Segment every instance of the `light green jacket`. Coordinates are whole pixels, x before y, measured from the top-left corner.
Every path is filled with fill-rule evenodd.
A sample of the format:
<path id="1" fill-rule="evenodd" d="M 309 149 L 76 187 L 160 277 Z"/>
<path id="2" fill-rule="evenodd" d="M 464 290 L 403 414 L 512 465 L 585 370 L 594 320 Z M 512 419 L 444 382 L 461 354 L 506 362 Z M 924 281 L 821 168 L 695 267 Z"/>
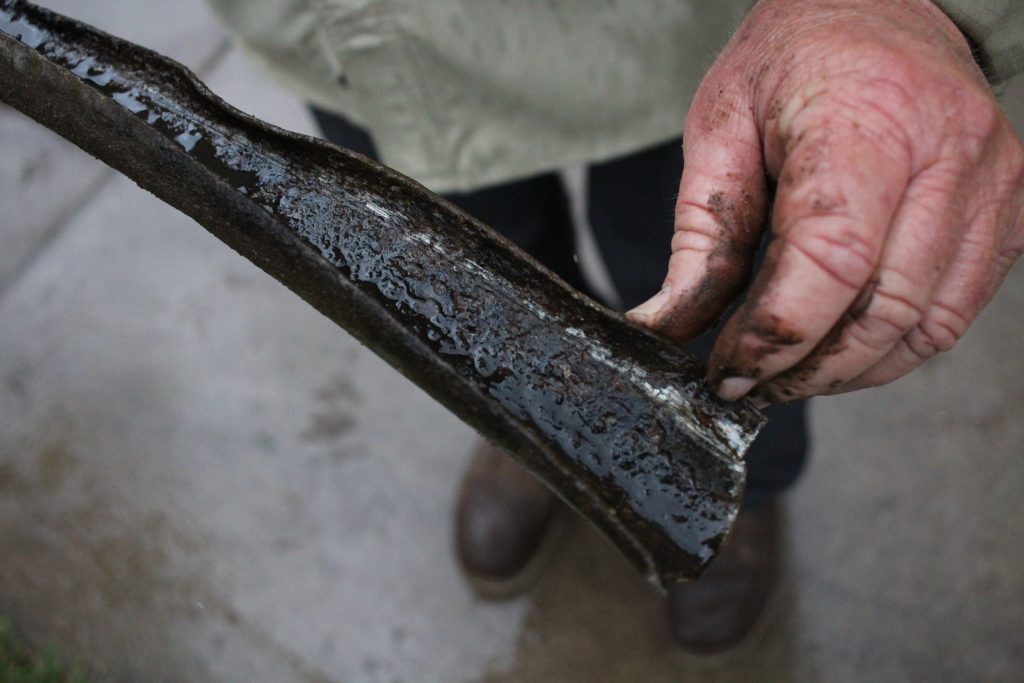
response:
<path id="1" fill-rule="evenodd" d="M 439 191 L 471 189 L 577 163 L 605 160 L 680 136 L 685 115 L 701 77 L 754 1 L 742 0 L 208 0 L 232 31 L 277 79 L 308 100 L 343 115 L 370 131 L 384 162 Z M 1024 0 L 942 0 L 938 2 L 983 49 L 998 88 L 1024 72 Z"/>

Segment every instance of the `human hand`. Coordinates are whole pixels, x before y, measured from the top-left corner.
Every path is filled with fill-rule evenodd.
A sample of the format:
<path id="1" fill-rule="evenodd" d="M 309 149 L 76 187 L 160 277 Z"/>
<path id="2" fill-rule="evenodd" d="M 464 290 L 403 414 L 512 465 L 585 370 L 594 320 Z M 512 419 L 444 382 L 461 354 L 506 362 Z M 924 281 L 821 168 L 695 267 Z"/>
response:
<path id="1" fill-rule="evenodd" d="M 763 233 L 769 182 L 777 183 L 771 226 L 773 240 L 745 302 L 727 322 L 715 344 L 709 364 L 709 380 L 722 397 L 733 401 L 747 394 L 771 403 L 889 383 L 954 345 L 986 305 L 1024 250 L 1024 146 L 994 99 L 963 35 L 929 0 L 761 0 L 703 80 L 685 123 L 683 171 L 667 278 L 661 293 L 628 314 L 631 319 L 681 341 L 708 330 L 744 288 Z"/>

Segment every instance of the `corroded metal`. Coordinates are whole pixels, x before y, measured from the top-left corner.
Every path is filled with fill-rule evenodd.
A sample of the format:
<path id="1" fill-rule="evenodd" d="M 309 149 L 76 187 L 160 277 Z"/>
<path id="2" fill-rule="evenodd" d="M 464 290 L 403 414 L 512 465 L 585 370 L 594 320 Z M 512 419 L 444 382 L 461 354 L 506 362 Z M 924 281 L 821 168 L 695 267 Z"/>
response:
<path id="1" fill-rule="evenodd" d="M 179 63 L 23 1 L 0 0 L 0 98 L 73 142 L 187 214 L 340 325 L 475 428 L 514 455 L 564 499 L 605 532 L 655 585 L 697 576 L 718 550 L 738 511 L 746 473 L 742 457 L 764 420 L 749 404 L 726 405 L 709 394 L 700 364 L 690 355 L 581 296 L 493 231 L 406 177 L 346 150 L 269 126 L 224 104 Z"/>

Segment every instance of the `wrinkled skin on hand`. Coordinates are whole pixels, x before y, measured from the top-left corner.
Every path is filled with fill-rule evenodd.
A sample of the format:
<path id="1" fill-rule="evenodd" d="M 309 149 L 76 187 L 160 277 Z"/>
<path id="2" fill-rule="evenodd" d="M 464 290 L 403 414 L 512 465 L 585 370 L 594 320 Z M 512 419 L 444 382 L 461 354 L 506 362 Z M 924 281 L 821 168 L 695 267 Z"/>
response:
<path id="1" fill-rule="evenodd" d="M 686 118 L 684 164 L 670 261 L 663 291 L 629 314 L 633 319 L 675 339 L 686 340 L 710 328 L 748 283 L 753 257 L 763 237 L 770 184 L 777 184 L 770 225 L 773 241 L 743 304 L 725 324 L 712 353 L 708 376 L 723 398 L 751 397 L 772 403 L 890 383 L 956 343 L 991 298 L 1024 249 L 1024 146 L 993 97 L 962 33 L 936 6 L 926 0 L 764 0 L 757 5 L 707 75 Z"/>

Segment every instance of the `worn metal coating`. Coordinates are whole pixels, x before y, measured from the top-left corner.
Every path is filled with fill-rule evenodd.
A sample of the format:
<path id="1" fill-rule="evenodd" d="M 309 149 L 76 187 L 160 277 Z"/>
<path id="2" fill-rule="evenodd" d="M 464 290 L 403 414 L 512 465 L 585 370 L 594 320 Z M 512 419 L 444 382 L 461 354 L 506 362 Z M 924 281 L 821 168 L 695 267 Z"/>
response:
<path id="1" fill-rule="evenodd" d="M 746 474 L 742 456 L 765 420 L 750 404 L 723 404 L 709 393 L 700 364 L 690 354 L 631 324 L 574 291 L 499 235 L 406 177 L 347 150 L 269 126 L 226 105 L 179 63 L 23 1 L 0 0 L 0 98 L 88 151 L 187 214 L 348 331 L 475 428 L 512 454 L 612 539 L 656 586 L 697 576 L 719 549 L 738 511 Z"/>

